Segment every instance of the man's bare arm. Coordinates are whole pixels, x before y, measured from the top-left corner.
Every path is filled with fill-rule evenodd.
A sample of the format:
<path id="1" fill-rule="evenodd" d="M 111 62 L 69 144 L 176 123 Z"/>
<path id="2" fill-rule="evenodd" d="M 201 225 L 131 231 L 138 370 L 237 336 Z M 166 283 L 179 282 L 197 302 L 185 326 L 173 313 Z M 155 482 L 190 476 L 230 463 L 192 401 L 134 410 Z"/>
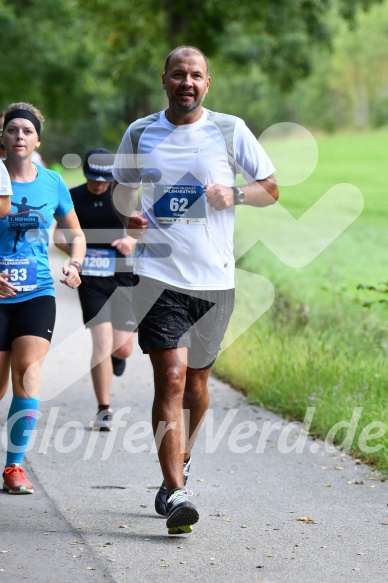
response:
<path id="1" fill-rule="evenodd" d="M 125 227 L 127 228 L 129 219 L 132 213 L 137 210 L 139 198 L 139 188 L 132 188 L 126 185 L 120 184 L 114 181 L 112 185 L 112 201 L 113 207 L 116 213 Z"/>
<path id="2" fill-rule="evenodd" d="M 279 191 L 276 182 L 275 176 L 271 175 L 265 179 L 244 184 L 240 186 L 244 194 L 244 198 L 243 205 L 259 207 L 264 207 L 276 203 L 279 197 Z M 217 184 L 208 184 L 205 191 L 208 203 L 217 210 L 222 210 L 230 207 L 234 205 L 234 194 L 232 188 Z"/>
<path id="3" fill-rule="evenodd" d="M 128 186 L 120 184 L 114 181 L 112 188 L 112 203 L 115 211 L 126 229 L 129 236 L 135 239 L 137 239 L 143 235 L 148 225 L 148 221 L 141 212 L 137 211 L 139 199 L 139 188 L 132 188 Z"/>

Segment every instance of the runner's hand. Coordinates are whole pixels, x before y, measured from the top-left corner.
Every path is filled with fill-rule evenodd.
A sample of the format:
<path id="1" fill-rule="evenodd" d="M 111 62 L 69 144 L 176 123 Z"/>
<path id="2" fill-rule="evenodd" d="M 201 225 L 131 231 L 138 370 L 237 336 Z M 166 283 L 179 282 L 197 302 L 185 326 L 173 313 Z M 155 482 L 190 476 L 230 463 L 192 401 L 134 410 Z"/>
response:
<path id="1" fill-rule="evenodd" d="M 7 279 L 11 277 L 11 274 L 4 273 L 0 273 L 0 298 L 4 298 L 3 299 L 16 296 L 17 289 L 14 285 L 7 281 Z"/>
<path id="2" fill-rule="evenodd" d="M 207 198 L 207 202 L 211 205 L 210 206 L 216 210 L 223 210 L 228 208 L 234 205 L 234 200 L 233 191 L 231 187 L 227 187 L 219 184 L 207 184 L 205 188 L 205 194 Z"/>
<path id="3" fill-rule="evenodd" d="M 136 243 L 136 240 L 129 236 L 125 236 L 127 237 L 117 239 L 111 243 L 111 246 L 116 248 L 122 255 L 126 256 L 130 254 L 132 250 L 133 245 Z"/>
<path id="4" fill-rule="evenodd" d="M 63 273 L 66 277 L 65 278 L 60 280 L 60 282 L 73 289 L 78 287 L 81 283 L 81 279 L 77 269 L 76 266 L 72 265 L 68 265 L 68 266 L 62 268 Z"/>
<path id="5" fill-rule="evenodd" d="M 133 238 L 138 239 L 145 233 L 148 226 L 148 219 L 144 215 L 144 214 L 138 211 L 133 211 L 128 219 L 127 228 L 128 235 Z"/>

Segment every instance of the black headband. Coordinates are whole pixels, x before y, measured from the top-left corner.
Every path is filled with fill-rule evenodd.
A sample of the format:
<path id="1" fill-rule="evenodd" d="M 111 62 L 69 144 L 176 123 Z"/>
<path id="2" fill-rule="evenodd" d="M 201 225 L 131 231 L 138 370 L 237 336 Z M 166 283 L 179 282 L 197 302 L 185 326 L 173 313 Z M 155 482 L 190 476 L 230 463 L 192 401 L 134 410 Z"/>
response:
<path id="1" fill-rule="evenodd" d="M 4 118 L 3 131 L 7 124 L 12 120 L 16 118 L 21 118 L 29 120 L 34 126 L 39 137 L 40 137 L 41 125 L 38 119 L 30 112 L 26 110 L 22 109 L 18 109 L 7 113 Z"/>

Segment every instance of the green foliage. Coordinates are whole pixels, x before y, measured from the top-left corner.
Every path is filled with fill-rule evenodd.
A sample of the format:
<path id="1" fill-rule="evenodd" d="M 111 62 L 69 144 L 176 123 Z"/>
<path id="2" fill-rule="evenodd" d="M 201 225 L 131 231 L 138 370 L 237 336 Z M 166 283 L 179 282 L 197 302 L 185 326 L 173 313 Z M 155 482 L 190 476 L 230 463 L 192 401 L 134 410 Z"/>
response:
<path id="1" fill-rule="evenodd" d="M 388 295 L 388 282 L 382 282 L 381 287 L 377 287 L 373 285 L 358 284 L 357 289 L 359 290 L 365 290 L 374 292 L 377 294 Z M 378 303 L 383 304 L 388 304 L 388 298 L 381 298 L 362 302 L 364 307 L 370 307 L 374 304 Z"/>
<path id="2" fill-rule="evenodd" d="M 276 3 L 266 0 L 237 3 L 231 0 L 205 0 L 201 2 L 173 0 L 135 2 L 131 0 L 15 0 L 11 2 L 0 0 L 0 30 L 2 46 L 7 57 L 0 61 L 0 108 L 16 100 L 30 101 L 37 105 L 51 121 L 46 127 L 42 148 L 50 159 L 59 158 L 65 153 L 82 150 L 98 143 L 116 148 L 125 127 L 132 120 L 164 106 L 160 80 L 166 54 L 178 44 L 195 44 L 207 53 L 226 99 L 216 94 L 214 100 L 222 110 L 248 111 L 248 121 L 257 132 L 275 120 L 298 118 L 298 99 L 288 101 L 284 95 L 285 89 L 289 92 L 299 80 L 309 75 L 321 62 L 313 47 L 329 47 L 337 31 L 330 18 L 332 6 L 339 7 L 341 18 L 350 23 L 358 22 L 363 10 L 379 2 L 374 0 L 280 0 Z M 321 102 L 320 111 L 328 112 L 332 94 L 325 74 L 305 103 Z M 384 95 L 378 95 L 380 84 L 378 70 L 374 68 L 373 80 L 376 104 L 380 103 L 380 112 L 371 121 L 382 124 Z M 301 113 L 312 110 L 328 129 L 337 127 L 336 110 L 329 119 L 315 107 L 305 107 Z M 383 31 L 382 20 L 377 29 Z M 62 132 L 61 137 L 55 136 L 56 131 Z M 357 53 L 351 48 L 349 55 Z"/>
<path id="3" fill-rule="evenodd" d="M 364 309 L 365 295 L 375 294 L 385 300 L 388 289 L 386 284 L 357 288 L 360 281 L 382 281 L 386 275 L 386 250 L 388 246 L 388 235 L 386 227 L 386 192 L 385 153 L 388 149 L 388 134 L 384 132 L 318 137 L 319 161 L 316 170 L 308 180 L 294 187 L 281 187 L 280 203 L 297 219 L 323 194 L 337 182 L 348 182 L 356 185 L 363 194 L 365 202 L 362 214 L 348 229 L 311 263 L 304 268 L 294 269 L 285 265 L 259 241 L 238 262 L 239 268 L 266 277 L 275 288 L 275 301 L 269 311 L 252 325 L 244 334 L 222 353 L 215 366 L 218 374 L 246 392 L 250 401 L 258 403 L 293 419 L 303 420 L 307 406 L 317 406 L 311 431 L 323 439 L 336 422 L 350 420 L 354 407 L 363 407 L 362 414 L 353 446 L 355 454 L 372 463 L 388 475 L 388 432 L 374 443 L 382 448 L 373 455 L 359 450 L 358 441 L 362 429 L 372 422 L 379 421 L 388 425 L 388 411 L 386 398 L 388 345 L 386 303 L 374 302 L 373 309 Z M 238 208 L 237 214 L 236 247 L 238 252 L 249 232 L 257 232 L 257 213 L 265 214 L 265 209 Z M 252 287 L 244 309 L 256 300 L 257 291 Z M 297 142 L 289 145 L 290 153 L 299 147 Z M 245 315 L 236 313 L 236 321 L 241 321 Z M 274 237 L 281 237 L 274 224 Z"/>

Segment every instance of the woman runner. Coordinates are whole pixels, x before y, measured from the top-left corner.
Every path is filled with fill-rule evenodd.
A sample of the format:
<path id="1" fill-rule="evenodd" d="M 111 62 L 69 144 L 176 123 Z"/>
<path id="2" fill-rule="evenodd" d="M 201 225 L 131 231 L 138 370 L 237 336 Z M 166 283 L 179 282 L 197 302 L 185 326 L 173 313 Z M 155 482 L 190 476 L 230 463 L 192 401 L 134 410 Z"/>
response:
<path id="1" fill-rule="evenodd" d="M 39 146 L 43 119 L 41 112 L 31 104 L 21 102 L 12 104 L 6 109 L 2 136 L 6 154 L 5 164 L 12 184 L 11 212 L 0 220 L 0 400 L 7 392 L 11 372 L 13 396 L 8 414 L 7 426 L 8 430 L 7 456 L 3 476 L 3 489 L 12 494 L 26 494 L 34 492 L 32 483 L 28 480 L 22 467 L 22 461 L 35 425 L 38 412 L 38 395 L 41 367 L 49 348 L 55 321 L 55 310 L 54 283 L 50 271 L 48 257 L 49 229 L 54 218 L 66 234 L 71 251 L 69 264 L 63 268 L 64 278 L 60 281 L 71 288 L 77 288 L 81 284 L 80 271 L 85 252 L 85 239 L 77 218 L 69 191 L 60 175 L 55 172 L 34 164 L 32 159 L 35 148 Z"/>

